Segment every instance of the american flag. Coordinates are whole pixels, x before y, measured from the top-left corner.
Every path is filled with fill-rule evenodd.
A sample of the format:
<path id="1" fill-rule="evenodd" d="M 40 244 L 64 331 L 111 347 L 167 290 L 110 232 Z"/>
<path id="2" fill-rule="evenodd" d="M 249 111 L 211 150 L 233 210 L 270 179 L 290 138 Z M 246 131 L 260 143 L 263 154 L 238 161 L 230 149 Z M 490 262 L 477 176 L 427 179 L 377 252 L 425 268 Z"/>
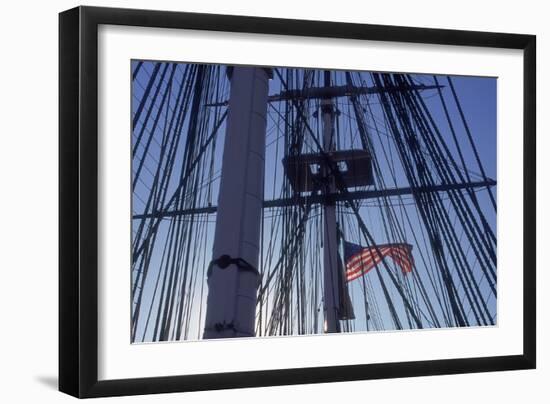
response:
<path id="1" fill-rule="evenodd" d="M 364 247 L 353 243 L 344 242 L 344 256 L 346 267 L 346 281 L 349 282 L 364 275 L 377 265 L 384 257 L 391 257 L 395 263 L 399 266 L 404 274 L 411 272 L 414 264 L 412 253 L 412 245 L 404 243 L 400 243 L 386 244 L 368 247 Z M 377 247 L 380 253 L 377 252 Z"/>

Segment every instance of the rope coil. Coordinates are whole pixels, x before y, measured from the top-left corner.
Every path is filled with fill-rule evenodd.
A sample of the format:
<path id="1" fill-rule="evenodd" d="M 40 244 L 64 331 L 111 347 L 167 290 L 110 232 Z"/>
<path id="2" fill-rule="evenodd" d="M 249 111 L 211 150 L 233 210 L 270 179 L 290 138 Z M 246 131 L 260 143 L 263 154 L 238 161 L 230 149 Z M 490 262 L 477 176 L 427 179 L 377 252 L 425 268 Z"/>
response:
<path id="1" fill-rule="evenodd" d="M 207 273 L 207 277 L 210 278 L 214 265 L 216 265 L 221 269 L 225 269 L 232 265 L 236 265 L 239 270 L 252 272 L 259 276 L 259 273 L 257 269 L 241 257 L 233 258 L 225 253 L 218 258 L 211 261 L 208 268 Z"/>

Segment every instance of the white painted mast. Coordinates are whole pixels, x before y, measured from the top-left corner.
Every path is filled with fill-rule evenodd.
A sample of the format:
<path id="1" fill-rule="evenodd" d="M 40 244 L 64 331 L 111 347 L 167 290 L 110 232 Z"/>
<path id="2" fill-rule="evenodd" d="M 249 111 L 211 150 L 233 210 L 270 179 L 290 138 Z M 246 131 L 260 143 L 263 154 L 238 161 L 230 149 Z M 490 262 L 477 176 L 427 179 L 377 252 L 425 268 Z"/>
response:
<path id="1" fill-rule="evenodd" d="M 324 331 L 327 333 L 335 333 L 340 331 L 339 322 L 339 314 L 340 300 L 338 250 L 336 218 L 336 203 L 327 199 L 323 207 L 324 216 L 323 219 L 323 253 L 324 263 L 323 267 L 324 283 Z M 322 124 L 323 136 L 323 149 L 327 154 L 335 150 L 334 135 L 334 117 L 335 111 L 332 98 L 326 98 L 321 101 Z M 325 165 L 323 169 L 325 177 L 327 181 L 324 191 L 325 195 L 333 194 L 336 190 L 334 177 L 330 172 L 330 168 Z M 325 70 L 325 87 L 330 87 L 330 72 Z"/>
<path id="2" fill-rule="evenodd" d="M 260 281 L 258 270 L 260 246 L 260 233 L 264 187 L 266 121 L 269 80 L 271 73 L 270 69 L 250 67 L 234 67 L 230 71 L 231 86 L 226 130 L 213 252 L 213 261 L 209 270 L 207 308 L 204 335 L 205 339 L 217 338 L 250 337 L 255 335 L 255 318 L 258 286 Z"/>

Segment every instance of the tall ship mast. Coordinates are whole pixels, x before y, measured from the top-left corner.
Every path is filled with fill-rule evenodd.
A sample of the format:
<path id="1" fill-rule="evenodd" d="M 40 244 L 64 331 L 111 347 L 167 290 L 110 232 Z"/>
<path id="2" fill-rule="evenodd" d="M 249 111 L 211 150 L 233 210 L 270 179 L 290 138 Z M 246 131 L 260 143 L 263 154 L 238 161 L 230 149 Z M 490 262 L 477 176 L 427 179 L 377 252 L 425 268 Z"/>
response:
<path id="1" fill-rule="evenodd" d="M 143 342 L 397 330 L 495 325 L 497 320 L 496 219 L 496 112 L 481 98 L 475 108 L 467 107 L 460 96 L 475 87 L 481 95 L 495 93 L 494 79 L 409 74 L 268 67 L 251 67 L 134 61 L 132 67 L 133 90 L 132 177 L 132 342 Z"/>

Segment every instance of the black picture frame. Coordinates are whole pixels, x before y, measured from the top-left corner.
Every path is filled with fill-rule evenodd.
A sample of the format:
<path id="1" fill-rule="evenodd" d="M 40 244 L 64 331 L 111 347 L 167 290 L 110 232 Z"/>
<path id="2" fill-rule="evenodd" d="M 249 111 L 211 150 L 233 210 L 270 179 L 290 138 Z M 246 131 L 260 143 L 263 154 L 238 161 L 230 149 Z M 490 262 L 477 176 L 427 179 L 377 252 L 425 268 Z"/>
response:
<path id="1" fill-rule="evenodd" d="M 59 13 L 59 303 L 59 390 L 77 397 L 95 397 L 313 383 L 524 369 L 533 369 L 536 365 L 536 272 L 535 163 L 536 79 L 536 37 L 532 35 L 494 33 L 283 19 L 141 10 L 80 7 Z M 523 49 L 524 75 L 523 79 L 524 203 L 523 247 L 524 251 L 523 282 L 523 355 L 472 358 L 290 369 L 98 381 L 98 271 L 98 121 L 98 28 L 101 24 L 302 36 L 496 48 Z"/>

